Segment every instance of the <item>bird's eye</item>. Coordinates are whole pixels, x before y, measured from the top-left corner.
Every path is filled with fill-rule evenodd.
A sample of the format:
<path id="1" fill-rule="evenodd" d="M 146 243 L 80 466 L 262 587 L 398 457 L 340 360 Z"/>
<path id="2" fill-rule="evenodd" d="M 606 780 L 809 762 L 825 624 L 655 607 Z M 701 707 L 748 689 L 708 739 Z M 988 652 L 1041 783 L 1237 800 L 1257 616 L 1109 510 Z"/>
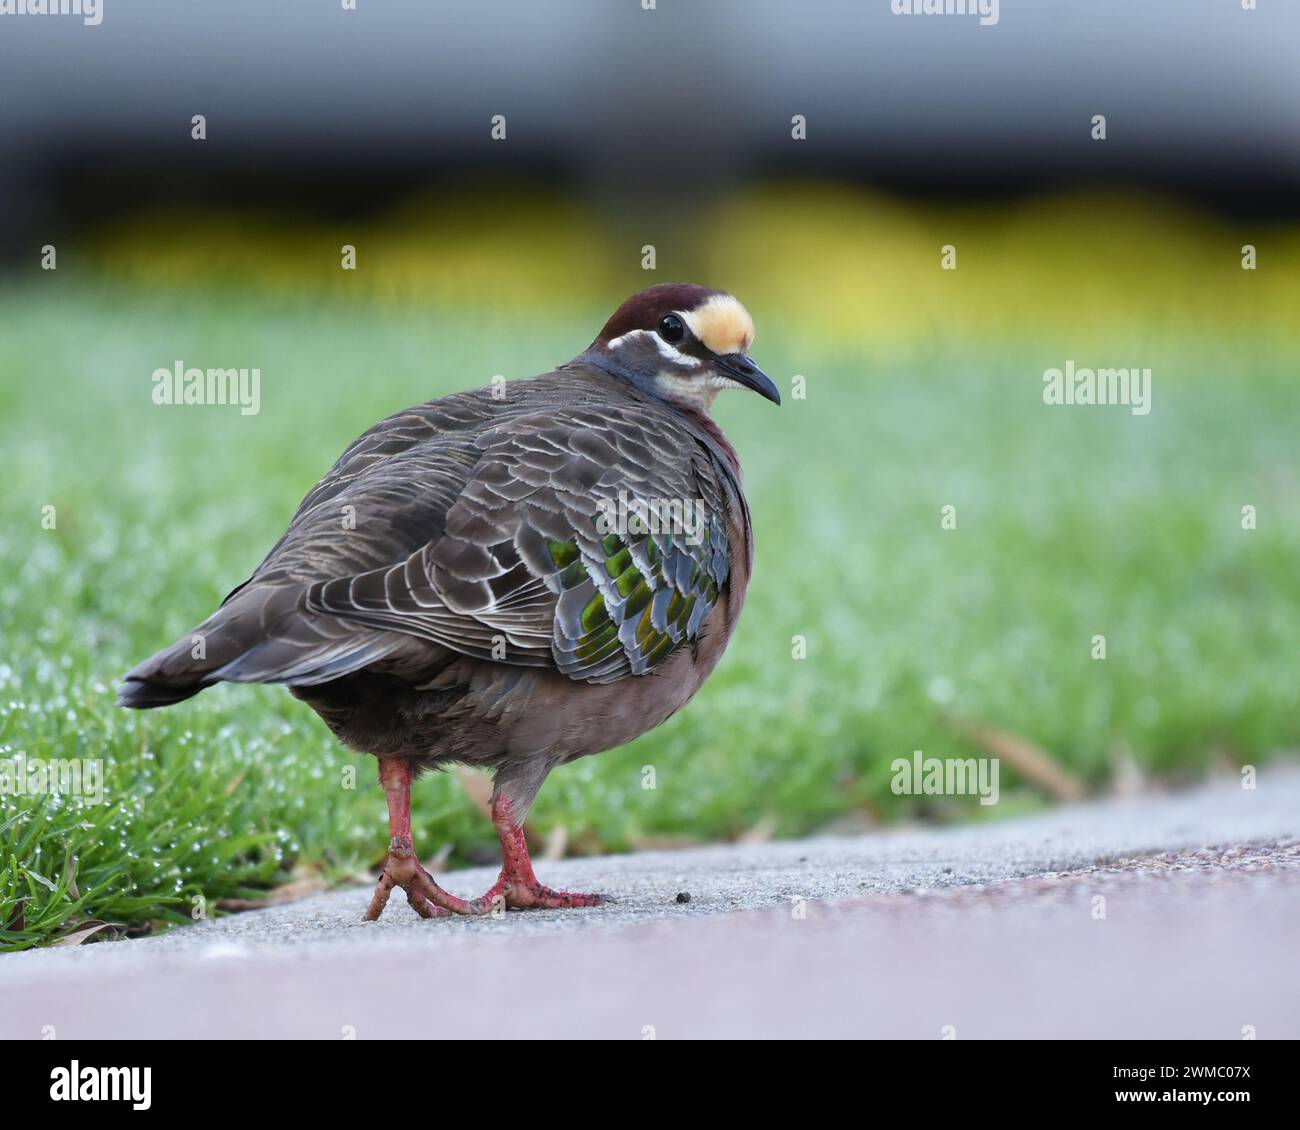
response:
<path id="1" fill-rule="evenodd" d="M 667 342 L 671 344 L 676 344 L 682 341 L 686 331 L 685 326 L 681 318 L 674 314 L 668 314 L 660 322 L 658 328 L 659 335 Z"/>

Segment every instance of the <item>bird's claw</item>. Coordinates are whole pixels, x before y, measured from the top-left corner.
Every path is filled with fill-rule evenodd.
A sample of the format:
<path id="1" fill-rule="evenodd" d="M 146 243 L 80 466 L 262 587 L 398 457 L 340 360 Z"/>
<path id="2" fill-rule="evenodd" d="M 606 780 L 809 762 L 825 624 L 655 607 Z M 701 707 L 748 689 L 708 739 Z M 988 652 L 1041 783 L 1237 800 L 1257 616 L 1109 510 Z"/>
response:
<path id="1" fill-rule="evenodd" d="M 604 905 L 612 901 L 609 897 L 596 893 L 579 893 L 552 889 L 538 883 L 528 885 L 514 885 L 507 895 L 507 905 L 520 909 L 551 909 L 593 907 Z"/>
<path id="2" fill-rule="evenodd" d="M 390 852 L 370 904 L 362 920 L 369 921 L 377 920 L 385 909 L 393 887 L 399 887 L 406 892 L 409 905 L 423 918 L 449 917 L 453 914 L 479 915 L 487 913 L 487 908 L 450 894 L 437 885 L 430 874 L 421 866 L 410 843 L 395 838 L 390 846 Z"/>
<path id="3" fill-rule="evenodd" d="M 484 907 L 490 912 L 508 909 L 562 909 L 592 907 L 610 904 L 618 901 L 611 897 L 596 893 L 582 893 L 554 890 L 535 881 L 502 878 L 494 887 L 473 902 Z"/>

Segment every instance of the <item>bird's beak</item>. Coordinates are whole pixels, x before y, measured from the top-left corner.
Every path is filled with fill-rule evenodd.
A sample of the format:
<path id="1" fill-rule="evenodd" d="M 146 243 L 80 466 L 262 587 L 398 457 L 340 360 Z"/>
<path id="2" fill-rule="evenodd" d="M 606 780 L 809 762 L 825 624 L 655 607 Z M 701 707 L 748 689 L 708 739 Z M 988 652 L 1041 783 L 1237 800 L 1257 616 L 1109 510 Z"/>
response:
<path id="1" fill-rule="evenodd" d="M 734 353 L 718 356 L 717 369 L 724 375 L 761 395 L 779 406 L 781 402 L 779 390 L 773 381 L 757 367 L 747 355 L 742 353 Z"/>

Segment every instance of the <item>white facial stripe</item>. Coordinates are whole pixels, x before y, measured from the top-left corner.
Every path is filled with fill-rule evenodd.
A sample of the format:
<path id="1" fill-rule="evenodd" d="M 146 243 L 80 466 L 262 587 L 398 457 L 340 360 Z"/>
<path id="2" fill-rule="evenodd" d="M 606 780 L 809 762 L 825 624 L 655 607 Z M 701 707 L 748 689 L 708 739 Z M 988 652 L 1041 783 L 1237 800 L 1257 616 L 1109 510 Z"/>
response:
<path id="1" fill-rule="evenodd" d="M 680 313 L 694 335 L 709 349 L 716 354 L 747 353 L 754 339 L 754 329 L 752 319 L 741 303 L 731 295 L 719 294 L 711 297 L 695 310 Z"/>
<path id="2" fill-rule="evenodd" d="M 666 359 L 687 368 L 698 368 L 702 363 L 701 359 L 684 354 L 663 339 L 656 333 L 654 337 L 660 353 Z"/>
<path id="3" fill-rule="evenodd" d="M 637 329 L 610 340 L 607 347 L 610 349 L 617 349 L 631 339 L 640 337 L 646 335 L 649 331 L 641 329 Z"/>
<path id="4" fill-rule="evenodd" d="M 653 331 L 638 329 L 629 332 L 611 340 L 608 344 L 608 349 L 615 350 L 620 348 L 631 339 L 650 337 L 656 346 L 661 356 L 666 360 L 685 368 L 697 368 L 702 364 L 701 360 L 679 351 Z"/>

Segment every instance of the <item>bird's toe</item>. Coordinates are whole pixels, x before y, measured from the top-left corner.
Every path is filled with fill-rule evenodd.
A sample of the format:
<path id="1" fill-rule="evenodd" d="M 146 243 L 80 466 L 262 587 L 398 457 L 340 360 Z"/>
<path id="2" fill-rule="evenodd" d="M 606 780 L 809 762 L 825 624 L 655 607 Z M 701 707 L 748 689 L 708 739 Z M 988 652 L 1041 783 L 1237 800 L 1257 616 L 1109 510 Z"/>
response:
<path id="1" fill-rule="evenodd" d="M 441 888 L 420 864 L 413 851 L 404 846 L 391 850 L 363 920 L 374 921 L 380 917 L 394 888 L 401 888 L 406 894 L 409 905 L 423 918 L 445 918 L 454 914 L 479 915 L 487 912 L 486 908 L 453 895 Z"/>
<path id="2" fill-rule="evenodd" d="M 612 897 L 596 893 L 580 893 L 552 889 L 538 883 L 528 884 L 512 884 L 507 887 L 505 893 L 506 905 L 518 909 L 562 909 L 595 907 L 615 902 Z"/>

